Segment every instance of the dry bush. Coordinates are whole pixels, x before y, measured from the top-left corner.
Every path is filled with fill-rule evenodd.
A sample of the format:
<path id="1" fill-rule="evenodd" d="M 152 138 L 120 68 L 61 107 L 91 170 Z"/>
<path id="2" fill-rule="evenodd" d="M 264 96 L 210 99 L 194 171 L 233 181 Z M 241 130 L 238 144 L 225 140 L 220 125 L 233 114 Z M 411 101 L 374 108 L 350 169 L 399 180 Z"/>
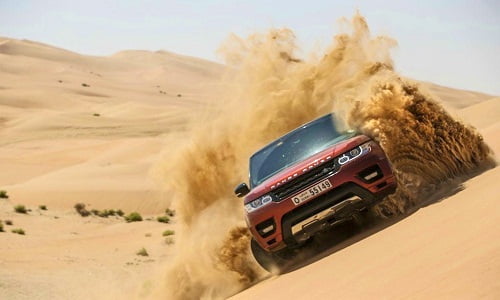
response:
<path id="1" fill-rule="evenodd" d="M 21 213 L 26 214 L 27 212 L 26 207 L 23 205 L 17 205 L 14 207 L 14 211 L 18 213 Z"/>
<path id="2" fill-rule="evenodd" d="M 21 235 L 25 235 L 25 231 L 21 228 L 15 228 L 17 229 L 12 229 L 11 232 L 14 233 Z"/>
<path id="3" fill-rule="evenodd" d="M 143 219 L 141 215 L 137 212 L 133 212 L 126 216 L 125 217 L 126 222 L 135 222 L 142 221 Z"/>
<path id="4" fill-rule="evenodd" d="M 165 211 L 165 214 L 169 216 L 170 217 L 174 217 L 175 215 L 175 210 L 173 210 L 169 208 L 168 207 Z"/>
<path id="5" fill-rule="evenodd" d="M 170 236 L 175 234 L 175 231 L 171 230 L 165 230 L 162 235 L 165 236 Z"/>
<path id="6" fill-rule="evenodd" d="M 136 255 L 143 256 L 149 256 L 149 255 L 146 249 L 144 247 L 141 249 L 137 252 L 136 251 Z"/>
<path id="7" fill-rule="evenodd" d="M 160 222 L 164 223 L 168 223 L 170 222 L 170 218 L 167 216 L 159 216 L 158 218 L 157 216 L 157 221 Z"/>
<path id="8" fill-rule="evenodd" d="M 83 217 L 86 217 L 90 215 L 90 212 L 85 208 L 85 204 L 81 203 L 76 203 L 74 207 L 77 212 Z"/>

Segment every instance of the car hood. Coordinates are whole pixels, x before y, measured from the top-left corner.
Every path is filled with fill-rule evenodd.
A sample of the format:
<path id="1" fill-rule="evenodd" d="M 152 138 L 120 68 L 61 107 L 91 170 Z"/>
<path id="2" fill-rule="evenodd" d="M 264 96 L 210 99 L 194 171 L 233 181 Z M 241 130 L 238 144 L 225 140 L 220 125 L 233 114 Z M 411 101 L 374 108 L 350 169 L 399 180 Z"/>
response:
<path id="1" fill-rule="evenodd" d="M 293 165 L 288 167 L 267 179 L 257 186 L 255 186 L 245 198 L 245 204 L 263 195 L 268 193 L 278 186 L 287 182 L 329 161 L 349 150 L 371 139 L 363 135 L 357 135 L 357 136 L 344 140 L 304 160 L 298 162 Z"/>

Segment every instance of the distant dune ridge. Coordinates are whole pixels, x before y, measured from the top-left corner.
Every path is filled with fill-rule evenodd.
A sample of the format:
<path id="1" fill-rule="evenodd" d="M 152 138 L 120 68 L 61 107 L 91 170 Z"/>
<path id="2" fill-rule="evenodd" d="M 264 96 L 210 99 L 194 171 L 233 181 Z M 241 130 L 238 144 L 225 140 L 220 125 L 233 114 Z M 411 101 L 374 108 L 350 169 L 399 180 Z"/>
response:
<path id="1" fill-rule="evenodd" d="M 173 131 L 181 132 L 196 112 L 204 111 L 214 95 L 215 85 L 223 67 L 217 64 L 166 52 L 124 51 L 109 57 L 89 57 L 35 42 L 2 38 L 0 42 L 0 59 L 2 76 L 0 99 L 2 114 L 0 120 L 2 153 L 10 172 L 0 175 L 1 185 L 8 185 L 12 195 L 28 199 L 32 202 L 48 199 L 61 208 L 71 207 L 74 203 L 68 203 L 67 198 L 89 201 L 98 198 L 151 212 L 161 209 L 157 188 L 146 175 L 154 159 L 163 147 L 164 139 L 158 138 Z M 123 188 L 123 179 L 130 180 L 127 189 Z M 63 178 L 72 178 L 72 180 L 59 180 Z M 149 203 L 144 198 L 151 199 Z"/>
<path id="2" fill-rule="evenodd" d="M 204 60 L 161 51 L 123 51 L 108 57 L 86 56 L 41 43 L 0 37 L 0 166 L 0 190 L 8 190 L 9 200 L 0 200 L 0 220 L 10 219 L 27 231 L 25 236 L 1 232 L 0 298 L 12 299 L 97 298 L 225 298 L 268 276 L 250 257 L 241 201 L 232 196 L 232 188 L 247 177 L 247 157 L 266 142 L 317 116 L 332 111 L 344 118 L 344 126 L 354 127 L 380 141 L 397 170 L 402 189 L 378 208 L 381 214 L 401 214 L 438 193 L 448 194 L 439 188 L 460 185 L 463 179 L 492 165 L 500 146 L 500 98 L 477 92 L 464 91 L 406 79 L 395 73 L 389 51 L 396 42 L 386 37 L 371 37 L 364 19 L 357 14 L 350 23 L 350 31 L 336 36 L 334 45 L 323 54 L 308 60 L 295 57 L 295 36 L 288 28 L 242 38 L 233 35 L 219 50 L 230 68 Z M 238 295 L 242 298 L 274 297 L 283 299 L 299 295 L 323 298 L 334 293 L 344 298 L 386 297 L 390 298 L 451 296 L 499 297 L 500 287 L 496 282 L 500 275 L 498 223 L 500 217 L 494 180 L 499 176 L 497 167 L 465 183 L 466 189 L 342 250 L 285 275 L 262 282 Z M 98 209 L 116 208 L 156 216 L 172 205 L 177 209 L 175 249 L 158 240 L 165 226 L 156 222 L 129 224 L 112 219 L 80 218 L 72 208 L 77 201 Z M 15 214 L 11 206 L 21 203 L 35 210 L 26 215 Z M 134 259 L 134 252 L 145 246 L 153 261 Z M 41 203 L 50 208 L 46 213 L 35 209 Z"/>

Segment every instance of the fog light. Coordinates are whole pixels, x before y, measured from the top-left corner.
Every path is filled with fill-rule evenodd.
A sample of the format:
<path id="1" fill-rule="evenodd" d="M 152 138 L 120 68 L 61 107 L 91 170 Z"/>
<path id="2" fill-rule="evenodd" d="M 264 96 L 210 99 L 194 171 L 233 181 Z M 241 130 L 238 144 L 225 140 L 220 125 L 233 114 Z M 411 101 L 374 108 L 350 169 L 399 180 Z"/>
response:
<path id="1" fill-rule="evenodd" d="M 256 224 L 256 229 L 259 234 L 260 235 L 264 238 L 265 238 L 272 235 L 276 230 L 276 224 L 273 218 L 270 218 L 261 223 L 257 225 Z"/>
<path id="2" fill-rule="evenodd" d="M 364 179 L 368 181 L 374 178 L 378 175 L 378 172 L 376 171 L 374 172 L 373 172 L 365 176 L 364 175 Z"/>
<path id="3" fill-rule="evenodd" d="M 271 225 L 262 229 L 262 233 L 267 234 L 267 233 L 272 231 L 274 229 L 274 225 Z"/>
<path id="4" fill-rule="evenodd" d="M 382 171 L 378 165 L 374 165 L 370 167 L 365 169 L 359 173 L 358 172 L 358 177 L 362 180 L 367 183 L 372 183 L 382 178 L 383 177 L 383 173 Z"/>

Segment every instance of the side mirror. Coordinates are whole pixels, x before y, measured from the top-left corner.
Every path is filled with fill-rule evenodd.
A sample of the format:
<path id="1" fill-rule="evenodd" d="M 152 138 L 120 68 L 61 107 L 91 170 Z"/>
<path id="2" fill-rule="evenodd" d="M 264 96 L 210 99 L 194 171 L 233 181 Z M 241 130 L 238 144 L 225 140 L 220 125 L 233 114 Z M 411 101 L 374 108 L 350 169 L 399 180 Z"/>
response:
<path id="1" fill-rule="evenodd" d="M 250 191 L 249 187 L 245 184 L 247 183 L 241 183 L 235 188 L 234 193 L 235 193 L 237 197 L 242 197 L 249 193 Z"/>

